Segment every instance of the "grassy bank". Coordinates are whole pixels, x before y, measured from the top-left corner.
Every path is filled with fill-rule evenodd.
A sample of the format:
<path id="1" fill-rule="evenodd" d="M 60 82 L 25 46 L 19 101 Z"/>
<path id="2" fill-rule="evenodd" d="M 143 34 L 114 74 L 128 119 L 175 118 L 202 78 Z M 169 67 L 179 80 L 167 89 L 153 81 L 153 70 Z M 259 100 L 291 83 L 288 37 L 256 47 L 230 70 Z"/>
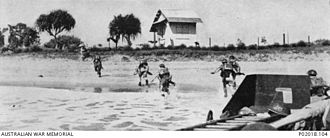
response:
<path id="1" fill-rule="evenodd" d="M 263 49 L 255 50 L 257 49 L 225 50 L 199 49 L 181 48 L 183 49 L 150 49 L 146 50 L 138 49 L 139 50 L 128 49 L 112 50 L 104 48 L 102 49 L 90 49 L 91 55 L 100 55 L 106 60 L 110 60 L 116 58 L 117 60 L 125 62 L 136 61 L 143 59 L 149 59 L 149 61 L 197 61 L 201 60 L 206 61 L 219 61 L 232 55 L 236 56 L 240 61 L 257 61 L 261 62 L 272 61 L 310 60 L 328 60 L 330 56 L 330 47 L 324 46 L 312 46 L 310 47 L 280 47 L 268 49 Z M 79 60 L 80 56 L 79 52 L 75 51 L 63 51 L 47 49 L 43 49 L 36 52 L 27 51 L 27 52 L 12 53 L 8 54 L 4 53 L 0 56 L 24 56 L 29 57 L 52 58 L 64 58 L 74 60 Z"/>

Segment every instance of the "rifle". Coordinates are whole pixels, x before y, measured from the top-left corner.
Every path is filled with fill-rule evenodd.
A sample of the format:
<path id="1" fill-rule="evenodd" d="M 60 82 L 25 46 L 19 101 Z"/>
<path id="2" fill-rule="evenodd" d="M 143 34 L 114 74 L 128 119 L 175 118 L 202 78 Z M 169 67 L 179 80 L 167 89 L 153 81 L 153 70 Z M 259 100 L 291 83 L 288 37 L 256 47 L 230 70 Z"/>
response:
<path id="1" fill-rule="evenodd" d="M 154 79 L 151 80 L 151 83 L 153 83 L 153 82 L 158 76 L 157 74 Z"/>
<path id="2" fill-rule="evenodd" d="M 238 72 L 234 74 L 238 75 L 245 75 L 245 73 L 240 72 Z"/>

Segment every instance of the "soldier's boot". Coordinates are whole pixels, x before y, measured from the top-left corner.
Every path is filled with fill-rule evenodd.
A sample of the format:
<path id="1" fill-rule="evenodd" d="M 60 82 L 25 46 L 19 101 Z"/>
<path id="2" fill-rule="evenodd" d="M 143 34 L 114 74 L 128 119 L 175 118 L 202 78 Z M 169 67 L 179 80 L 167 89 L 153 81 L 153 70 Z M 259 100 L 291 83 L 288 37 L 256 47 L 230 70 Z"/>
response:
<path id="1" fill-rule="evenodd" d="M 149 86 L 149 83 L 147 79 L 146 81 L 146 85 Z"/>
<path id="2" fill-rule="evenodd" d="M 212 121 L 213 119 L 213 114 L 212 110 L 208 110 L 210 111 L 208 112 L 206 121 Z"/>
<path id="3" fill-rule="evenodd" d="M 138 84 L 138 86 L 142 86 L 140 81 Z"/>

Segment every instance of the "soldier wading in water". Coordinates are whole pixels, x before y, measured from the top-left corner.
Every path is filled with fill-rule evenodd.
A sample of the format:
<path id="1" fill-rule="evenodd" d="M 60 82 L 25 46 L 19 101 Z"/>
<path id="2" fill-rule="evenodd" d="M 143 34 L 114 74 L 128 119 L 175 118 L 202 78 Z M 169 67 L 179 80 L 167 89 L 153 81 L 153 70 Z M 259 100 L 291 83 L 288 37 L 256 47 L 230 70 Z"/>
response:
<path id="1" fill-rule="evenodd" d="M 236 88 L 236 83 L 235 78 L 236 80 L 236 75 L 243 75 L 243 73 L 240 73 L 240 68 L 237 62 L 236 63 L 236 58 L 234 56 L 230 56 L 230 60 L 229 64 L 227 59 L 223 59 L 222 62 L 222 64 L 214 71 L 210 73 L 213 74 L 214 74 L 220 71 L 220 75 L 222 79 L 223 86 L 224 92 L 224 97 L 226 97 L 228 96 L 227 91 L 227 85 L 232 85 L 235 90 Z M 230 75 L 232 78 L 232 80 L 230 80 Z"/>
<path id="2" fill-rule="evenodd" d="M 175 82 L 172 81 L 172 77 L 170 73 L 168 68 L 167 67 L 166 68 L 164 64 L 160 64 L 159 66 L 160 68 L 158 72 L 158 74 L 152 81 L 153 83 L 154 79 L 158 78 L 159 80 L 159 90 L 160 88 L 161 92 L 165 92 L 169 95 L 170 94 L 169 89 L 170 84 L 174 85 L 175 87 Z M 162 96 L 165 96 L 163 93 Z"/>
<path id="3" fill-rule="evenodd" d="M 149 82 L 147 77 L 148 75 L 152 75 L 153 74 L 149 72 L 149 67 L 147 61 L 148 60 L 143 60 L 136 69 L 134 75 L 138 74 L 139 78 L 139 82 L 138 85 L 141 86 L 142 86 L 142 81 L 146 80 L 145 81 L 145 85 L 149 86 Z"/>

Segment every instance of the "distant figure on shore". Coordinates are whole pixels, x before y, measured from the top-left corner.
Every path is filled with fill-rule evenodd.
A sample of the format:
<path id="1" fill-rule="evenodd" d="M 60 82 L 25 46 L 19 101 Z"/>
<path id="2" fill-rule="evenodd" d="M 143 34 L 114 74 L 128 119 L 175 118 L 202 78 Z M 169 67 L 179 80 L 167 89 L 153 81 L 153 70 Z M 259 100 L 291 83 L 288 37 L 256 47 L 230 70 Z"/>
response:
<path id="1" fill-rule="evenodd" d="M 103 68 L 101 58 L 100 56 L 95 56 L 93 60 L 94 65 L 94 69 L 97 73 L 98 76 L 101 77 L 101 71 Z"/>
<path id="2" fill-rule="evenodd" d="M 86 58 L 91 57 L 90 53 L 89 52 L 86 48 L 86 47 L 84 43 L 82 43 L 78 46 L 80 47 L 80 52 L 82 61 L 84 61 Z"/>
<path id="3" fill-rule="evenodd" d="M 148 75 L 152 75 L 153 74 L 149 72 L 149 67 L 147 61 L 148 60 L 145 60 L 141 61 L 139 65 L 136 69 L 134 75 L 138 74 L 139 78 L 139 82 L 138 85 L 141 86 L 142 86 L 142 81 L 145 81 L 145 85 L 149 86 Z"/>
<path id="4" fill-rule="evenodd" d="M 312 69 L 308 71 L 307 74 L 310 77 L 311 81 L 311 86 L 310 90 L 311 96 L 317 95 L 318 96 L 329 96 L 327 92 L 330 90 L 330 88 L 326 81 L 324 81 L 322 77 L 317 77 L 317 73 L 316 70 Z"/>
<path id="5" fill-rule="evenodd" d="M 229 65 L 227 59 L 223 59 L 222 62 L 222 63 L 218 68 L 217 67 L 215 71 L 211 72 L 211 74 L 214 74 L 220 71 L 221 71 L 220 74 L 220 75 L 222 79 L 223 86 L 224 92 L 224 97 L 225 97 L 229 96 L 227 94 L 227 85 L 229 85 L 232 81 L 233 83 L 233 81 L 229 79 L 231 74 L 234 73 L 232 66 Z"/>
<path id="6" fill-rule="evenodd" d="M 172 81 L 172 76 L 169 71 L 169 70 L 164 64 L 160 64 L 159 66 L 160 68 L 158 72 L 158 75 L 154 78 L 158 78 L 159 82 L 159 87 L 162 92 L 167 92 L 165 93 L 170 94 L 169 89 L 170 84 L 172 84 L 174 87 L 176 83 Z M 165 96 L 163 93 L 162 96 Z M 153 78 L 152 82 L 154 80 Z"/>

